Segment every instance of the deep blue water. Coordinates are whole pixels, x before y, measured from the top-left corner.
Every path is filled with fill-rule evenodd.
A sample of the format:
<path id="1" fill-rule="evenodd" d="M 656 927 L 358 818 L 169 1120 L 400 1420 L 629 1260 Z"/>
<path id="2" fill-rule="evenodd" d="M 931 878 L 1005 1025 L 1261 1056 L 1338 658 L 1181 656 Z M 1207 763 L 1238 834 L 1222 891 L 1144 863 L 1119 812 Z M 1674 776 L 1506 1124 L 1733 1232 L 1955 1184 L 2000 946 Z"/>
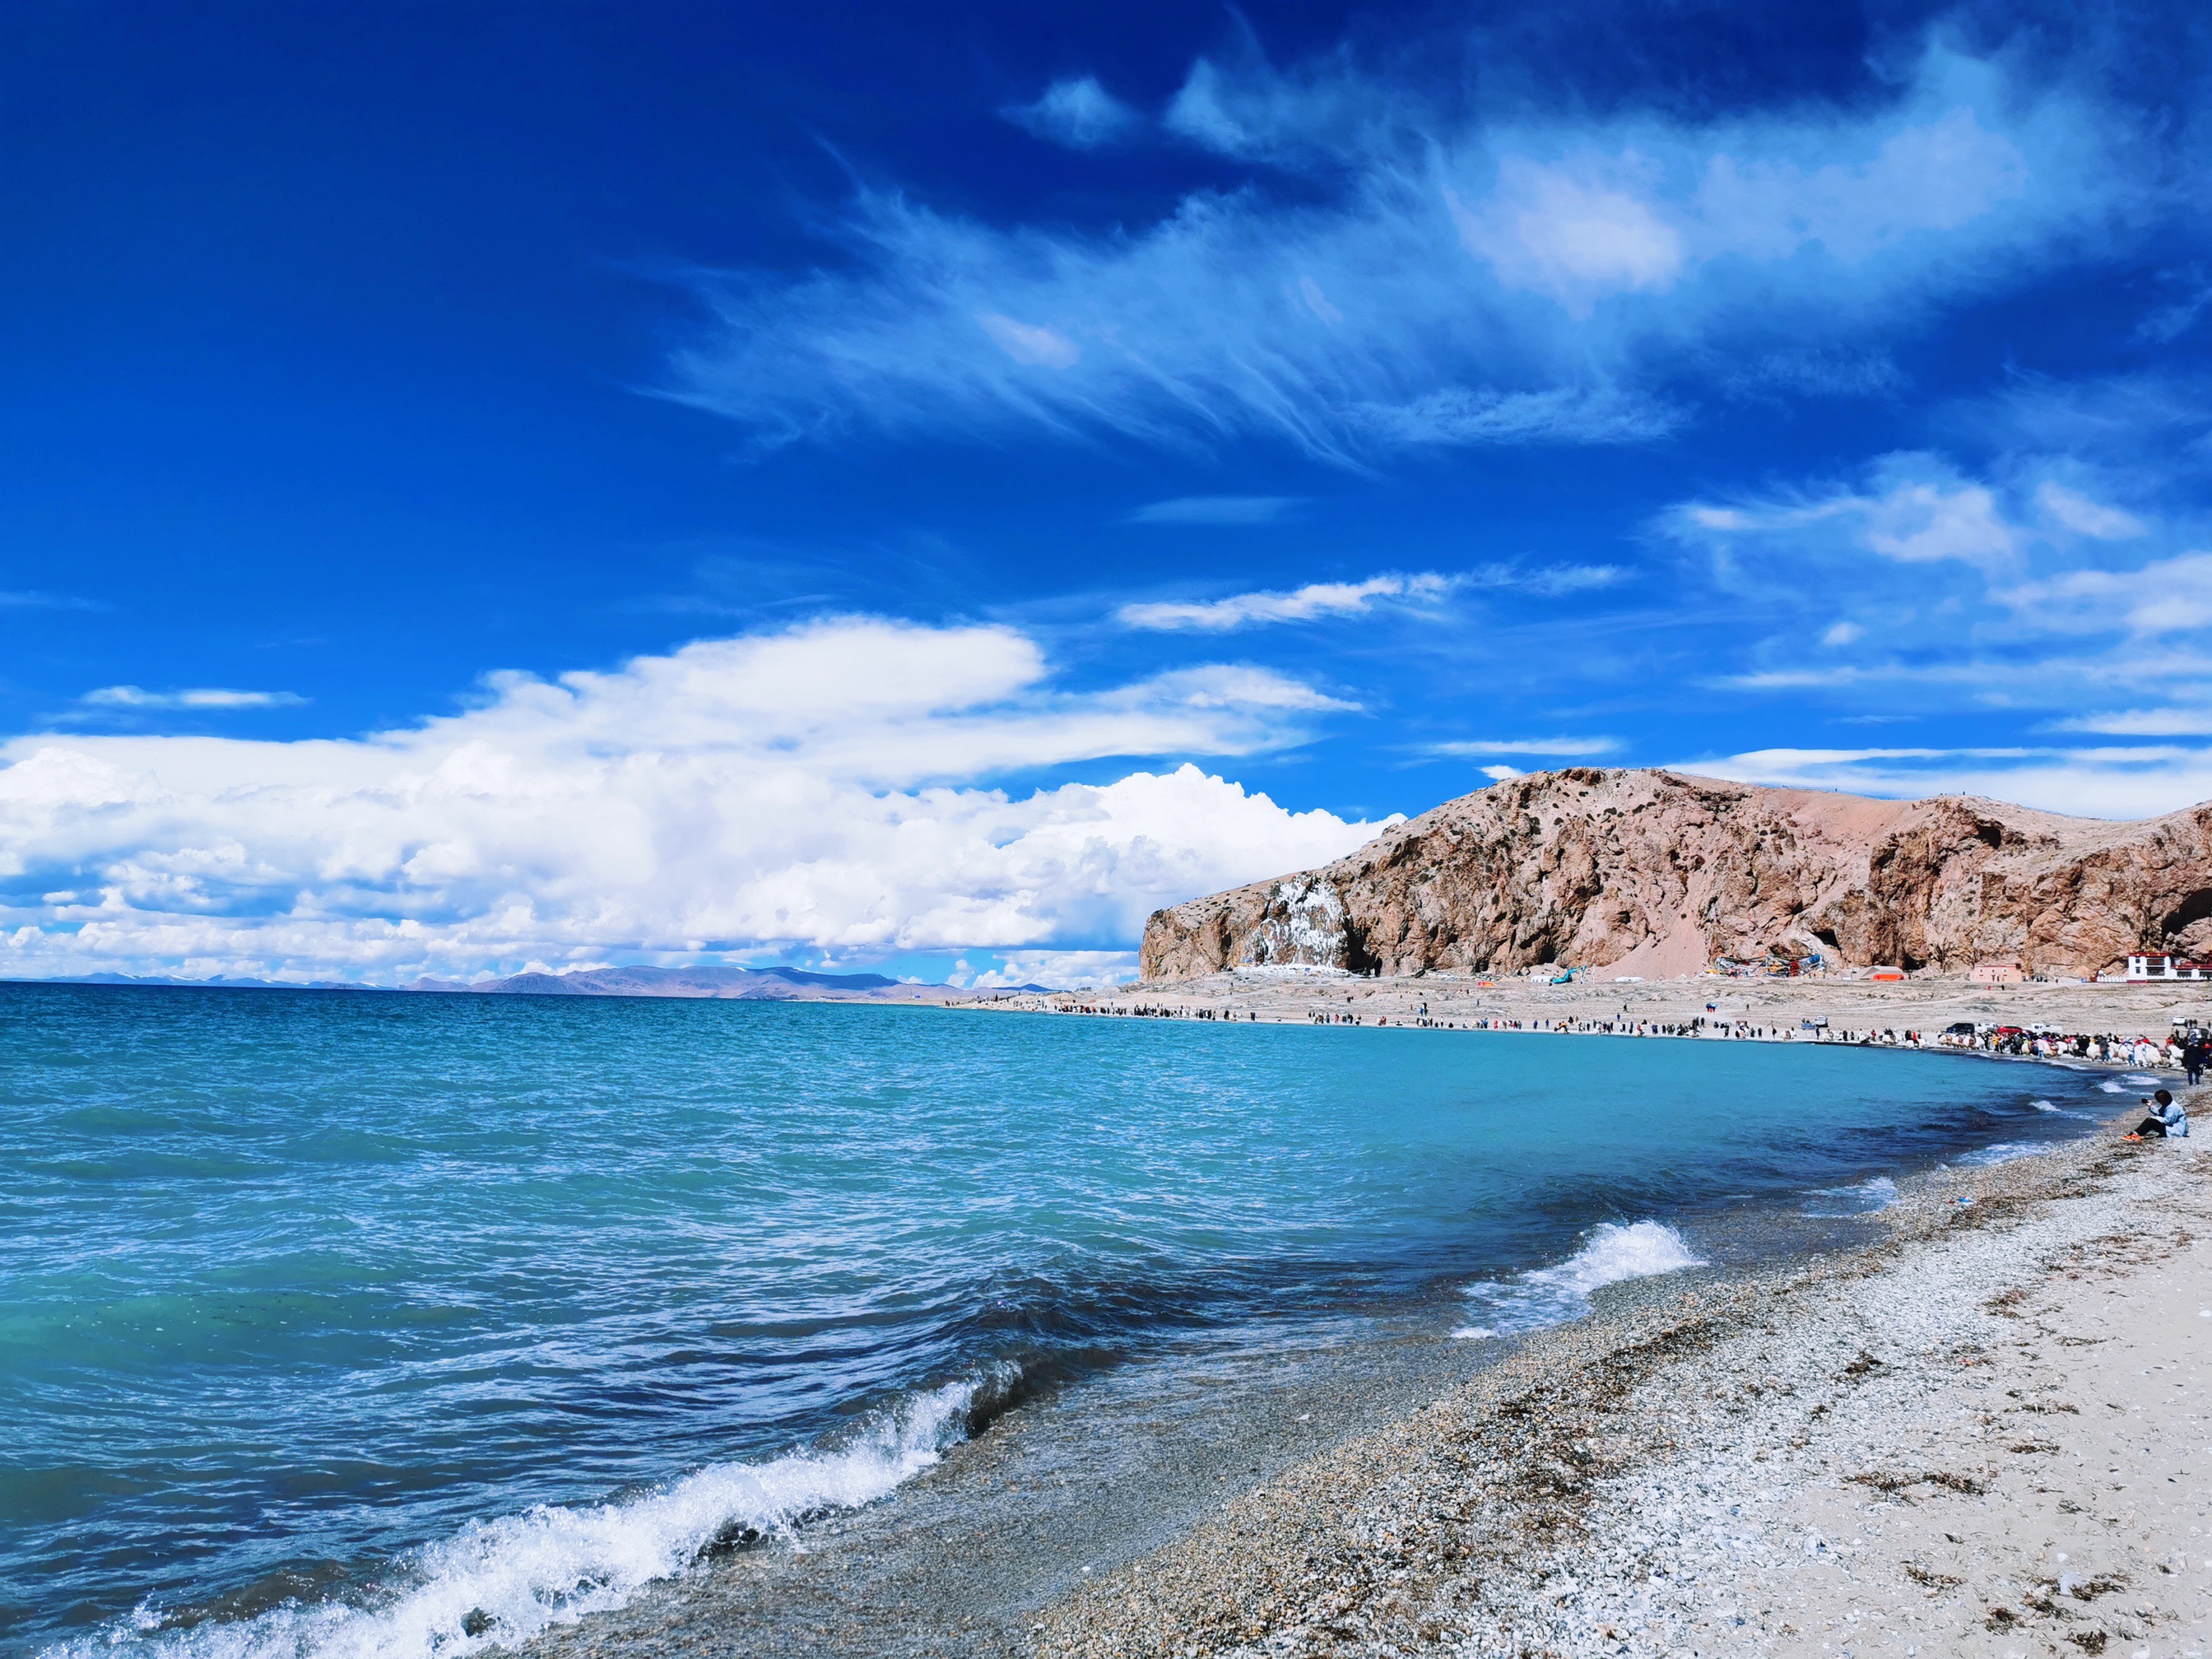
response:
<path id="1" fill-rule="evenodd" d="M 1665 1224 L 1743 1201 L 1785 1202 L 1972 1149 L 2079 1133 L 2094 1080 L 2053 1069 L 1842 1048 L 1027 1017 L 861 1006 L 6 987 L 0 999 L 0 1644 L 19 1652 L 82 1641 L 220 1655 L 459 1653 L 682 1564 L 726 1522 L 763 1523 L 885 1491 L 1006 1393 L 1228 1322 L 1289 1319 L 1489 1283 L 1472 1301 L 1490 1329 L 1515 1296 L 1551 1317 L 1564 1281 L 1528 1271 L 1573 1258 L 1601 1277 L 1671 1266 Z"/>

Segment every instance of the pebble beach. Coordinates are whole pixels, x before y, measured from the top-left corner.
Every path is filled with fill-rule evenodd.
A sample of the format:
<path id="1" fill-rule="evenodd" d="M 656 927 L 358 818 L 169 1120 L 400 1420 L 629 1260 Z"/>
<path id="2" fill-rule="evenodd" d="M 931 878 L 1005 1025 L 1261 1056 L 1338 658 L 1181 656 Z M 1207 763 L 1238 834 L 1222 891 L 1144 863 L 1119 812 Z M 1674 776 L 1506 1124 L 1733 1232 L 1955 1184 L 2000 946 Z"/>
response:
<path id="1" fill-rule="evenodd" d="M 2197 1654 L 2212 1635 L 2212 1505 L 2203 1366 L 2212 1339 L 2212 1156 L 2189 1141 L 2123 1144 L 2108 1134 L 2035 1159 L 1924 1177 L 1885 1214 L 1879 1242 L 1771 1277 L 1621 1297 L 1597 1319 L 1550 1333 L 1425 1410 L 1244 1496 L 1181 1541 L 1048 1610 L 1035 1635 L 1047 1656 L 1282 1655 Z"/>

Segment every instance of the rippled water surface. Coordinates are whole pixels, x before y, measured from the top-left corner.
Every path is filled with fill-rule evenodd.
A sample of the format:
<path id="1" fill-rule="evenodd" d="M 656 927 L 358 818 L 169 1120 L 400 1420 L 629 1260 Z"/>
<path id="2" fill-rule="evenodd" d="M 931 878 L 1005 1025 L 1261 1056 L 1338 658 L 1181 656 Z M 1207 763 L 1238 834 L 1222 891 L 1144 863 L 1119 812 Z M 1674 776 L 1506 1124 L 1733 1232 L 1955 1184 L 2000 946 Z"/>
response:
<path id="1" fill-rule="evenodd" d="M 20 1653 L 78 1641 L 220 1654 L 462 1652 L 580 1605 L 605 1605 L 728 1530 L 868 1499 L 921 1465 L 1008 1393 L 1222 1328 L 1470 1287 L 1480 1330 L 1559 1316 L 1597 1262 L 1675 1266 L 1670 1224 L 1726 1205 L 1838 1193 L 1920 1162 L 2075 1134 L 2095 1080 L 2046 1067 L 1802 1046 L 1024 1017 L 874 1006 L 4 986 L 0 1005 L 0 1644 Z"/>

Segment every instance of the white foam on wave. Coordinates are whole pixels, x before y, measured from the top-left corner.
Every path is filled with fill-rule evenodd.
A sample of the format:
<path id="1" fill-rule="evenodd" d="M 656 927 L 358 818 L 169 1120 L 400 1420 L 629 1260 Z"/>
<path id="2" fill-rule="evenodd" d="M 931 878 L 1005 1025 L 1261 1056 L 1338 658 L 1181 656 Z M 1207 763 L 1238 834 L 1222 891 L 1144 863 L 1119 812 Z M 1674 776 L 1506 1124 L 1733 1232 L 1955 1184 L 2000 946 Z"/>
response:
<path id="1" fill-rule="evenodd" d="M 684 1573 L 708 1546 L 733 1528 L 775 1532 L 812 1513 L 867 1504 L 939 1460 L 945 1447 L 961 1438 L 978 1384 L 961 1382 L 915 1395 L 877 1416 L 855 1437 L 836 1448 L 797 1451 L 765 1462 L 713 1464 L 636 1500 L 586 1506 L 538 1505 L 520 1514 L 471 1523 L 454 1536 L 417 1553 L 412 1581 L 371 1606 L 288 1603 L 252 1620 L 165 1630 L 159 1609 L 143 1607 L 131 1622 L 47 1649 L 42 1659 L 449 1659 L 526 1640 L 551 1626 L 623 1605 L 647 1584 Z"/>
<path id="2" fill-rule="evenodd" d="M 1573 1320 L 1589 1312 L 1589 1295 L 1605 1285 L 1705 1265 L 1674 1229 L 1650 1219 L 1628 1224 L 1601 1224 L 1586 1235 L 1582 1248 L 1565 1261 L 1550 1267 L 1531 1270 L 1504 1282 L 1483 1281 L 1467 1287 L 1468 1299 L 1489 1314 L 1489 1323 L 1472 1323 L 1453 1332 L 1455 1338 L 1470 1339 L 1510 1334 Z"/>
<path id="3" fill-rule="evenodd" d="M 1802 1212 L 1810 1218 L 1835 1218 L 1872 1213 L 1897 1202 L 1900 1194 L 1894 1180 L 1884 1175 L 1844 1187 L 1814 1189 Z"/>
<path id="4" fill-rule="evenodd" d="M 1999 1142 L 1961 1156 L 1953 1161 L 1957 1167 L 1969 1168 L 1984 1167 L 2048 1152 L 2053 1149 L 2053 1143 Z"/>
<path id="5" fill-rule="evenodd" d="M 2031 1103 L 2034 1110 L 2045 1113 L 2057 1113 L 2060 1109 L 2054 1103 L 2045 1099 L 2039 1099 Z"/>
<path id="6" fill-rule="evenodd" d="M 2127 1087 L 2122 1083 L 2107 1078 L 2099 1084 L 2099 1088 L 2105 1092 L 2116 1094 L 2127 1092 Z"/>
<path id="7" fill-rule="evenodd" d="M 2124 1084 L 2140 1089 L 2155 1089 L 2161 1086 L 2161 1079 L 2155 1076 L 2137 1073 L 2124 1075 L 2120 1080 Z"/>

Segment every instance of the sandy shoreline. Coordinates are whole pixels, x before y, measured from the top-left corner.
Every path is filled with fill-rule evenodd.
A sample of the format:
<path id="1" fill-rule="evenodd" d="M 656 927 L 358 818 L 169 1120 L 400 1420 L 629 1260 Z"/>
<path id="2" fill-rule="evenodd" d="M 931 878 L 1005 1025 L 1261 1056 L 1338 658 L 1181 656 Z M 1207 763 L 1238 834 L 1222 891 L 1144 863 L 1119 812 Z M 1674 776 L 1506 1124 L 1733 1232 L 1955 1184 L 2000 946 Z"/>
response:
<path id="1" fill-rule="evenodd" d="M 1247 1494 L 1187 1538 L 1048 1611 L 1035 1634 L 1039 1655 L 1323 1654 L 2191 1654 L 2212 1637 L 2212 1497 L 2203 1390 L 2212 1338 L 2212 1155 L 2184 1142 L 2125 1146 L 2108 1134 L 2037 1158 L 1927 1177 L 1885 1216 L 1885 1240 L 1775 1277 L 1708 1285 L 1549 1334 L 1429 1408 Z"/>

